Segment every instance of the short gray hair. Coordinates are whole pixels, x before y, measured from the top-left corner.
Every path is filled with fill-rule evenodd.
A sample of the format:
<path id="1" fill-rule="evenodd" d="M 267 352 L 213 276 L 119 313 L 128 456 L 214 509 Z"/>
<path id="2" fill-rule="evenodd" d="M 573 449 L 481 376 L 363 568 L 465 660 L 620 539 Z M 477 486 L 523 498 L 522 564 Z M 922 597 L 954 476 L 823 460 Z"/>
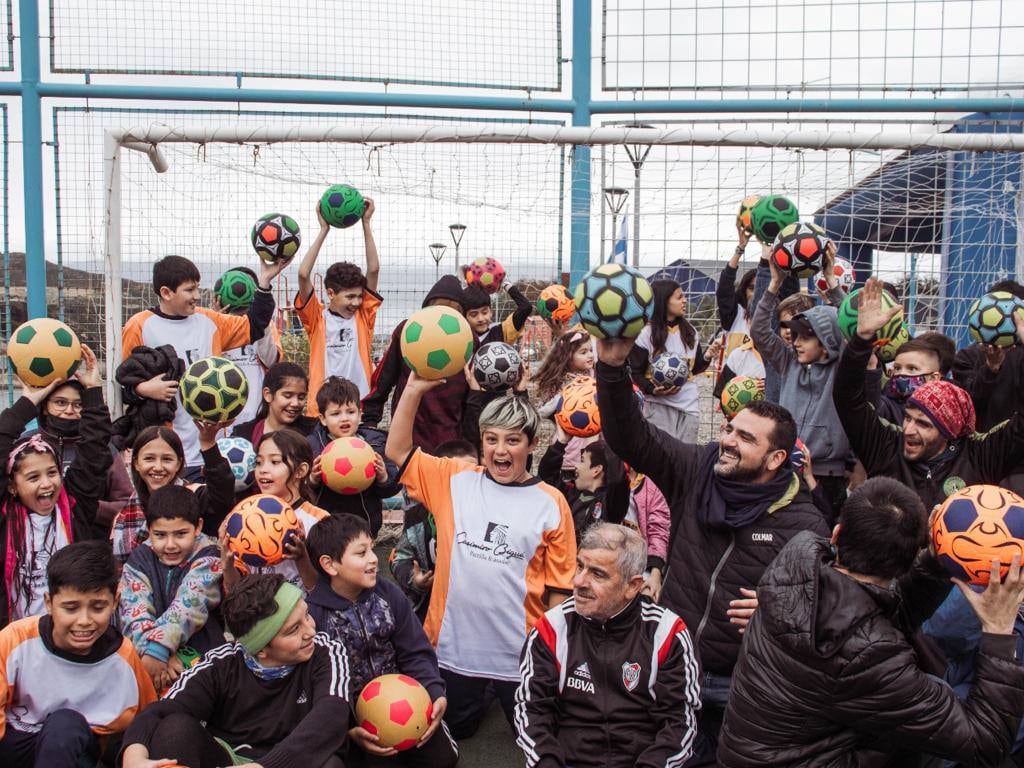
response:
<path id="1" fill-rule="evenodd" d="M 647 546 L 638 532 L 630 527 L 609 523 L 596 523 L 587 529 L 578 546 L 579 550 L 605 549 L 617 553 L 617 563 L 624 582 L 636 576 L 642 576 L 646 568 L 647 560 Z"/>
<path id="2" fill-rule="evenodd" d="M 501 429 L 515 431 L 520 430 L 524 432 L 530 442 L 534 440 L 540 424 L 540 418 L 537 412 L 529 402 L 513 394 L 509 394 L 491 401 L 483 410 L 478 421 L 481 437 L 486 429 Z"/>

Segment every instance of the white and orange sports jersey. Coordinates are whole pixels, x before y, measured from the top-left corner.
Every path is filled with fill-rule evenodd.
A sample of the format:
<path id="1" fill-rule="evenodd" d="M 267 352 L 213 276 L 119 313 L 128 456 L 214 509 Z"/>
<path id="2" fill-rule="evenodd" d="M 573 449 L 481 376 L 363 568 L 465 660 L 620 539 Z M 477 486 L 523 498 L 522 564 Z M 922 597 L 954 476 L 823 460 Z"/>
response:
<path id="1" fill-rule="evenodd" d="M 70 709 L 81 714 L 95 733 L 101 735 L 123 732 L 141 709 L 157 699 L 152 684 L 130 640 L 117 635 L 112 643 L 113 628 L 97 641 L 91 654 L 78 660 L 55 652 L 41 634 L 40 622 L 50 618 L 37 616 L 18 620 L 0 631 L 0 700 L 3 706 L 0 733 L 1 739 L 8 726 L 25 733 L 38 733 L 49 714 L 61 709 Z"/>
<path id="2" fill-rule="evenodd" d="M 164 345 L 171 345 L 180 359 L 188 365 L 200 359 L 220 354 L 225 350 L 237 348 L 249 343 L 251 335 L 248 317 L 223 314 L 198 306 L 194 314 L 184 317 L 167 317 L 149 309 L 132 315 L 122 331 L 122 347 L 123 359 L 127 359 L 135 348 L 142 345 L 154 348 Z M 180 394 L 172 427 L 182 440 L 187 466 L 202 465 L 197 428 L 192 419 L 181 405 Z"/>
<path id="3" fill-rule="evenodd" d="M 493 481 L 483 467 L 447 458 L 436 458 L 414 448 L 399 476 L 409 494 L 434 514 L 437 530 L 437 555 L 431 599 L 424 627 L 436 649 L 439 666 L 463 675 L 513 681 L 519 680 L 519 657 L 526 635 L 548 607 L 542 601 L 547 590 L 570 593 L 576 566 L 576 544 L 570 508 L 559 491 L 536 478 L 525 483 L 504 485 Z"/>
<path id="4" fill-rule="evenodd" d="M 374 291 L 364 287 L 362 304 L 352 318 L 342 318 L 323 305 L 313 290 L 304 303 L 300 294 L 295 297 L 295 310 L 309 338 L 309 396 L 307 402 L 307 414 L 317 416 L 316 396 L 325 379 L 333 375 L 348 379 L 358 386 L 361 399 L 368 394 L 372 371 L 372 346 L 376 315 L 384 299 Z"/>
<path id="5" fill-rule="evenodd" d="M 262 338 L 254 343 L 250 343 L 236 349 L 222 351 L 222 356 L 233 362 L 243 371 L 249 384 L 249 392 L 246 405 L 234 420 L 234 424 L 244 424 L 255 419 L 259 407 L 263 400 L 263 385 L 266 371 L 277 362 L 283 360 L 283 351 L 280 339 L 280 332 L 275 323 L 271 322 Z M 225 437 L 230 433 L 230 429 L 225 429 Z"/>

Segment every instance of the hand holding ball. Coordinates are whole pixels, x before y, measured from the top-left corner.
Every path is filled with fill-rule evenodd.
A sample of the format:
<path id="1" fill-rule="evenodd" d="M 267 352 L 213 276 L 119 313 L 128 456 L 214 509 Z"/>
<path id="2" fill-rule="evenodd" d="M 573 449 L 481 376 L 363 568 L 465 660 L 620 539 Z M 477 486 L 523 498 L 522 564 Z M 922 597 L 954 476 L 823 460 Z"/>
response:
<path id="1" fill-rule="evenodd" d="M 402 674 L 386 674 L 368 682 L 359 695 L 355 704 L 356 719 L 360 727 L 378 737 L 380 746 L 403 751 L 414 747 L 430 725 L 433 715 L 433 703 L 427 690 L 413 678 Z"/>
<path id="2" fill-rule="evenodd" d="M 933 518 L 931 534 L 935 553 L 942 566 L 954 577 L 976 585 L 987 585 L 990 578 L 992 560 L 998 558 L 1000 562 L 1000 579 L 1006 577 L 1013 555 L 1024 555 L 1024 499 L 1010 491 L 994 485 L 974 485 L 962 489 L 948 496 Z"/>
<path id="3" fill-rule="evenodd" d="M 321 197 L 319 205 L 320 212 L 326 222 L 332 227 L 343 228 L 351 227 L 361 220 L 364 212 L 366 203 L 361 193 L 353 187 L 345 184 L 337 184 L 328 188 Z"/>
<path id="4" fill-rule="evenodd" d="M 339 494 L 350 495 L 361 493 L 373 484 L 376 476 L 374 449 L 365 440 L 353 436 L 336 438 L 325 447 L 321 455 L 321 475 L 324 482 L 329 488 Z"/>
<path id="5" fill-rule="evenodd" d="M 296 534 L 303 534 L 302 526 L 291 507 L 277 497 L 267 494 L 248 497 L 235 506 L 225 521 L 228 547 L 236 555 L 235 566 L 245 574 L 250 567 L 268 567 L 278 564 L 284 559 L 285 547 Z"/>

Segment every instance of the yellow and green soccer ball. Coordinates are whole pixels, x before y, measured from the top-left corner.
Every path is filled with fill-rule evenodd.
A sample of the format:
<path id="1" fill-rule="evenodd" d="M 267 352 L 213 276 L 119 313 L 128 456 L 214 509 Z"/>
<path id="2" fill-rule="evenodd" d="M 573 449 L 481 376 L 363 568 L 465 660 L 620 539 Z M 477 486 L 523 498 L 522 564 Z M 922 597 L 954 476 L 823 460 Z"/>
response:
<path id="1" fill-rule="evenodd" d="M 721 405 L 723 413 L 727 419 L 731 419 L 753 401 L 765 400 L 764 385 L 764 379 L 740 375 L 730 380 L 723 389 L 721 397 Z"/>
<path id="2" fill-rule="evenodd" d="M 650 284 L 640 272 L 629 266 L 617 263 L 608 263 L 598 266 L 589 272 L 576 287 L 574 296 L 575 304 L 580 321 L 586 331 L 599 339 L 631 339 L 637 336 L 651 317 L 653 310 L 653 294 Z"/>
<path id="3" fill-rule="evenodd" d="M 215 356 L 198 360 L 189 366 L 180 380 L 179 388 L 182 402 L 187 413 L 196 420 L 208 423 L 226 423 L 232 421 L 243 409 L 247 401 L 249 389 L 248 381 L 243 371 L 234 363 L 222 357 Z"/>
<path id="4" fill-rule="evenodd" d="M 1024 313 L 1024 301 L 1007 291 L 999 291 L 986 294 L 972 303 L 968 315 L 968 328 L 971 338 L 976 342 L 1005 348 L 1013 346 L 1019 342 L 1014 321 L 1014 313 Z"/>
<path id="5" fill-rule="evenodd" d="M 472 357 L 474 349 L 473 333 L 462 314 L 448 307 L 430 306 L 417 311 L 408 318 L 400 334 L 400 349 L 405 364 L 421 378 L 435 380 L 458 374 L 462 376 L 462 370 Z"/>
<path id="6" fill-rule="evenodd" d="M 79 366 L 81 359 L 81 344 L 73 330 L 61 321 L 51 318 L 33 318 L 22 324 L 12 333 L 7 346 L 7 355 L 13 371 L 27 384 L 34 387 L 44 387 L 57 379 L 71 377 Z"/>

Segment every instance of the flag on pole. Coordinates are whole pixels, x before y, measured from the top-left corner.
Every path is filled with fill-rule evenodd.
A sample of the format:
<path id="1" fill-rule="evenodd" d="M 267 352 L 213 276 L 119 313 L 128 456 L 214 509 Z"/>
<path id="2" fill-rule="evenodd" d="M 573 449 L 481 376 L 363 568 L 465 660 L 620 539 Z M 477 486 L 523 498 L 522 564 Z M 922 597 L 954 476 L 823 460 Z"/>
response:
<path id="1" fill-rule="evenodd" d="M 624 211 L 622 216 L 619 233 L 613 244 L 613 248 L 609 263 L 616 263 L 627 264 L 628 223 L 628 212 Z"/>

